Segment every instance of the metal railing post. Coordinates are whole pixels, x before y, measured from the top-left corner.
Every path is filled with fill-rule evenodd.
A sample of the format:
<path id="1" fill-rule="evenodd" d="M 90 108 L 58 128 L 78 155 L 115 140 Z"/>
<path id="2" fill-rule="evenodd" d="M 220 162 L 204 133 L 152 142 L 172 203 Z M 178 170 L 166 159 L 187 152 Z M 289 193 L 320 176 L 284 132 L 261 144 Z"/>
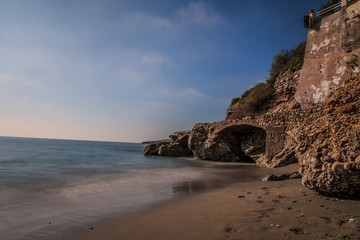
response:
<path id="1" fill-rule="evenodd" d="M 341 0 L 341 8 L 346 7 L 348 6 L 349 0 Z"/>

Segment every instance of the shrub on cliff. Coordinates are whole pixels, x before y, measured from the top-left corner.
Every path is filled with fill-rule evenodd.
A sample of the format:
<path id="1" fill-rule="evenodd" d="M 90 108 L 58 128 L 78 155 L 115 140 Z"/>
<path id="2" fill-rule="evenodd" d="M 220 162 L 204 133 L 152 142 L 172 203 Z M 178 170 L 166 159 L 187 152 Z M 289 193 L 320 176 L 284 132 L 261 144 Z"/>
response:
<path id="1" fill-rule="evenodd" d="M 252 115 L 256 113 L 260 113 L 266 109 L 266 103 L 272 98 L 273 94 L 273 87 L 275 82 L 277 78 L 282 72 L 286 71 L 290 71 L 294 72 L 302 67 L 304 59 L 306 42 L 304 41 L 294 48 L 289 50 L 281 50 L 278 54 L 274 56 L 269 72 L 270 76 L 265 82 L 256 84 L 253 88 L 247 90 L 239 97 L 232 99 L 230 107 L 236 104 L 242 104 L 249 105 L 245 108 L 254 111 L 247 114 Z"/>

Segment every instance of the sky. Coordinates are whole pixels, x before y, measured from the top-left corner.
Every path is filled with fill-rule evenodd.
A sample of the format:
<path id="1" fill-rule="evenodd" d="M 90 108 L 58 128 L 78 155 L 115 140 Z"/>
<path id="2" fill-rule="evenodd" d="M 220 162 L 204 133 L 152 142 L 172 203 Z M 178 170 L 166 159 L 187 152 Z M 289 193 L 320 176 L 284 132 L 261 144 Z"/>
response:
<path id="1" fill-rule="evenodd" d="M 29 137 L 134 142 L 165 138 L 174 131 L 191 129 L 196 122 L 210 122 L 223 120 L 231 99 L 240 96 L 244 91 L 267 78 L 273 57 L 282 49 L 290 49 L 306 39 L 307 30 L 303 26 L 303 16 L 312 8 L 317 10 L 323 2 L 314 0 L 259 0 L 255 1 L 235 0 L 212 0 L 204 1 L 182 0 L 2 0 L 0 10 L 0 136 Z"/>

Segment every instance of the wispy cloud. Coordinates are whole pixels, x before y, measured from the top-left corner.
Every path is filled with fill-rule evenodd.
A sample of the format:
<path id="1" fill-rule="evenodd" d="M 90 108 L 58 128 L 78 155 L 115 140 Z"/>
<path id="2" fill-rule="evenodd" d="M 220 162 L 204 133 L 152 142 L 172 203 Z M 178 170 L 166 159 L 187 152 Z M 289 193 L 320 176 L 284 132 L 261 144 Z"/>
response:
<path id="1" fill-rule="evenodd" d="M 222 22 L 222 20 L 220 17 L 212 7 L 208 4 L 204 2 L 191 2 L 193 3 L 189 3 L 187 7 L 179 10 L 177 11 L 177 15 L 179 18 L 181 22 L 188 24 L 196 24 L 205 26 L 209 26 L 218 24 Z"/>
<path id="2" fill-rule="evenodd" d="M 142 62 L 145 63 L 155 64 L 159 64 L 163 63 L 164 59 L 164 57 L 159 54 L 154 54 L 155 53 L 151 54 L 144 54 L 142 57 Z"/>
<path id="3" fill-rule="evenodd" d="M 163 28 L 169 28 L 173 27 L 173 23 L 170 19 L 154 16 L 150 14 L 137 12 L 129 12 L 124 14 L 122 21 L 126 23 L 128 26 L 133 27 L 131 26 L 142 27 Z"/>
<path id="4" fill-rule="evenodd" d="M 192 88 L 187 88 L 185 89 L 184 89 L 180 91 L 176 94 L 176 97 L 181 98 L 200 98 L 206 96 L 204 95 L 200 92 L 199 91 Z"/>

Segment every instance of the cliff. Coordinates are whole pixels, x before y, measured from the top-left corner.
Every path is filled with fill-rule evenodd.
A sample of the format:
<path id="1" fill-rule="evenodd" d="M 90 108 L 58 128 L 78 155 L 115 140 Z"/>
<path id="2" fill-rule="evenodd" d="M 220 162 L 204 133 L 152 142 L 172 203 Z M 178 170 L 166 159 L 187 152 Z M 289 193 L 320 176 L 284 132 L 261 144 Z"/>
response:
<path id="1" fill-rule="evenodd" d="M 197 123 L 191 131 L 176 134 L 171 143 L 166 143 L 148 146 L 145 150 L 145 155 L 182 156 L 195 156 L 200 159 L 218 161 L 254 162 L 260 165 L 270 167 L 279 167 L 298 161 L 303 185 L 327 195 L 331 195 L 360 198 L 360 78 L 351 76 L 360 74 L 358 66 L 349 67 L 348 62 L 352 57 L 360 52 L 360 1 L 340 11 L 317 22 L 313 29 L 309 30 L 303 66 L 301 70 L 282 72 L 276 79 L 272 86 L 272 98 L 265 102 L 267 111 L 262 114 L 248 114 L 249 110 L 246 105 L 239 102 L 230 106 L 226 113 L 225 120 L 212 123 Z"/>

